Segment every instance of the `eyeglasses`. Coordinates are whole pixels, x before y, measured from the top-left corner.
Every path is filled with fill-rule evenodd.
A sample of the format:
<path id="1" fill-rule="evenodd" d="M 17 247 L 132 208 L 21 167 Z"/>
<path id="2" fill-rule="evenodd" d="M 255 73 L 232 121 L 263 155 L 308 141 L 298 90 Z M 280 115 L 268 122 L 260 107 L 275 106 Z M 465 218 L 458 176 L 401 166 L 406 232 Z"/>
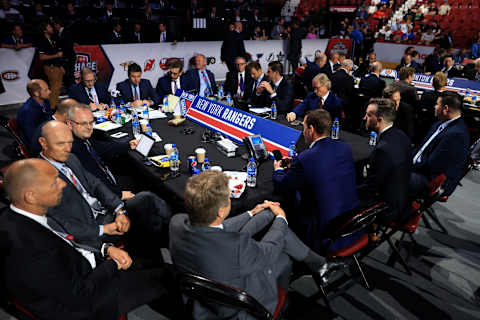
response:
<path id="1" fill-rule="evenodd" d="M 95 82 L 95 79 L 87 80 L 88 79 L 83 79 L 83 81 L 87 83 L 91 83 Z"/>
<path id="2" fill-rule="evenodd" d="M 247 63 L 236 63 L 235 65 L 239 66 L 240 65 L 245 65 Z"/>
<path id="3" fill-rule="evenodd" d="M 89 127 L 89 126 L 93 127 L 95 123 L 95 121 L 85 122 L 77 122 L 73 120 L 69 120 L 72 122 L 80 126 L 85 127 Z"/>

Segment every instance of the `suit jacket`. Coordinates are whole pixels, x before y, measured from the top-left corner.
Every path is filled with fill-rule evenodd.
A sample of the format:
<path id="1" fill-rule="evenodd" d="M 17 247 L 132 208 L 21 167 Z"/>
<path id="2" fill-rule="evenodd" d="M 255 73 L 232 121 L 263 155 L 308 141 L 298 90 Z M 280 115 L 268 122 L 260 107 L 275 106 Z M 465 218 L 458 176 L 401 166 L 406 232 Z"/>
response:
<path id="1" fill-rule="evenodd" d="M 79 102 L 87 105 L 91 102 L 86 91 L 85 87 L 82 83 L 73 84 L 69 89 L 68 93 L 69 97 L 74 99 Z M 96 82 L 94 86 L 97 96 L 99 103 L 109 104 L 111 101 L 111 97 L 109 93 L 105 84 L 101 82 Z"/>
<path id="2" fill-rule="evenodd" d="M 200 78 L 198 73 L 198 69 L 195 68 L 190 70 L 185 74 L 185 81 L 187 85 L 187 90 L 194 90 L 198 92 L 199 92 L 200 88 Z M 213 73 L 209 70 L 205 69 L 206 72 L 215 95 L 217 92 L 217 85 L 215 81 L 215 77 Z"/>
<path id="3" fill-rule="evenodd" d="M 312 63 L 308 64 L 304 71 L 302 78 L 303 84 L 307 87 L 309 91 L 313 91 L 312 83 L 312 79 L 318 74 L 322 72 L 322 68 L 316 63 Z M 330 74 L 329 79 L 331 75 L 332 74 Z"/>
<path id="4" fill-rule="evenodd" d="M 277 94 L 273 99 L 270 99 L 270 105 L 273 100 L 276 101 L 278 113 L 281 114 L 285 114 L 291 111 L 295 95 L 294 94 L 294 89 L 292 84 L 284 77 L 283 78 L 275 90 Z M 270 84 L 274 87 L 274 83 L 270 80 Z"/>
<path id="5" fill-rule="evenodd" d="M 226 93 L 230 92 L 232 96 L 235 95 L 238 89 L 239 85 L 238 72 L 227 72 L 224 87 Z M 243 100 L 247 100 L 249 97 L 250 92 L 246 90 L 248 89 L 246 88 L 252 88 L 253 84 L 253 80 L 250 75 L 249 72 L 245 71 L 244 76 L 244 91 Z"/>
<path id="6" fill-rule="evenodd" d="M 49 217 L 53 217 L 53 219 L 49 219 L 49 225 L 56 230 L 60 231 L 64 230 L 73 235 L 76 241 L 80 243 L 84 243 L 96 248 L 102 245 L 99 234 L 99 224 L 93 214 L 90 206 L 81 194 L 65 175 L 60 170 L 59 177 L 66 182 L 66 186 L 63 190 L 63 195 L 60 204 L 49 209 L 47 215 Z M 104 184 L 101 180 L 84 169 L 79 159 L 71 153 L 65 164 L 71 169 L 81 184 L 89 194 L 99 200 L 103 207 L 107 209 L 107 215 L 106 220 L 111 215 L 118 205 L 122 203 L 121 199 Z M 57 221 L 63 228 L 59 228 Z"/>
<path id="7" fill-rule="evenodd" d="M 449 78 L 462 77 L 462 72 L 453 66 L 452 67 L 449 71 L 448 70 L 447 72 L 445 66 L 441 71 L 445 73 L 448 79 Z"/>
<path id="8" fill-rule="evenodd" d="M 399 81 L 394 84 L 399 87 L 402 100 L 406 103 L 413 107 L 415 109 L 417 109 L 418 104 L 419 100 L 416 88 L 413 86 L 402 80 Z"/>
<path id="9" fill-rule="evenodd" d="M 272 178 L 275 192 L 293 195 L 298 191 L 301 199 L 295 215 L 290 217 L 289 225 L 310 249 L 318 251 L 322 249 L 323 242 L 322 233 L 328 222 L 337 216 L 356 207 L 358 203 L 356 188 L 356 175 L 351 148 L 345 143 L 333 140 L 327 137 L 318 141 L 310 148 L 300 153 L 297 159 L 293 160 L 290 168 L 286 171 L 280 170 L 275 171 Z M 337 249 L 347 246 L 357 239 L 358 234 L 335 242 L 331 249 Z"/>
<path id="10" fill-rule="evenodd" d="M 412 61 L 409 67 L 413 68 L 415 69 L 415 73 L 419 73 L 422 72 L 420 65 L 414 61 Z M 402 62 L 396 67 L 396 71 L 401 71 L 399 70 L 403 67 L 406 67 L 405 63 L 403 61 L 403 56 L 402 58 Z"/>
<path id="11" fill-rule="evenodd" d="M 363 199 L 370 199 L 378 195 L 380 199 L 386 201 L 391 210 L 389 217 L 395 220 L 401 219 L 402 214 L 409 208 L 409 185 L 411 170 L 411 142 L 404 132 L 393 126 L 379 135 L 378 141 L 370 157 L 369 164 L 368 175 L 366 181 L 358 187 L 359 196 Z"/>
<path id="12" fill-rule="evenodd" d="M 153 88 L 149 80 L 145 79 L 141 79 L 139 86 L 140 96 L 140 100 L 152 100 L 156 104 L 160 103 L 160 99 L 156 92 Z M 124 81 L 117 83 L 116 87 L 120 92 L 125 102 L 132 102 L 134 99 L 131 83 L 130 83 L 129 79 L 124 80 Z"/>
<path id="13" fill-rule="evenodd" d="M 157 84 L 156 89 L 157 94 L 160 99 L 163 99 L 163 97 L 169 94 L 174 94 L 174 92 L 172 92 L 171 83 L 171 78 L 169 74 L 166 74 L 158 80 Z M 181 75 L 180 78 L 180 87 L 179 89 L 187 90 L 187 85 L 185 75 Z"/>
<path id="14" fill-rule="evenodd" d="M 369 74 L 369 71 L 370 63 L 368 59 L 364 61 L 363 61 L 358 68 L 354 73 L 355 78 L 356 77 L 360 77 L 362 78 L 368 74 Z"/>
<path id="15" fill-rule="evenodd" d="M 221 49 L 221 60 L 228 62 L 233 63 L 236 57 L 242 57 L 246 58 L 246 53 L 244 43 L 244 37 L 245 39 L 244 33 L 239 33 L 236 31 L 227 32 L 225 39 L 222 44 Z"/>
<path id="16" fill-rule="evenodd" d="M 107 36 L 107 43 L 112 44 L 120 44 L 124 43 L 124 41 L 122 35 L 119 33 L 118 37 L 113 31 L 110 31 Z"/>
<path id="17" fill-rule="evenodd" d="M 344 107 L 347 107 L 350 103 L 354 95 L 354 78 L 347 73 L 344 69 L 340 69 L 332 75 L 331 82 L 332 87 L 331 90 L 338 97 L 342 100 Z"/>
<path id="18" fill-rule="evenodd" d="M 451 195 L 463 176 L 464 169 L 469 151 L 470 139 L 468 129 L 463 119 L 460 118 L 453 121 L 436 136 L 422 153 L 421 162 L 413 165 L 413 171 L 425 175 L 429 181 L 442 173 L 446 174 L 446 183 L 444 189 L 445 195 Z M 434 124 L 421 144 L 418 149 L 413 152 L 414 157 L 418 151 L 438 128 L 441 123 L 440 121 Z"/>
<path id="19" fill-rule="evenodd" d="M 142 43 L 146 42 L 146 40 L 143 32 L 141 30 L 139 33 L 140 37 L 140 41 L 135 33 L 136 32 L 132 32 L 130 36 L 130 42 L 133 43 Z"/>
<path id="20" fill-rule="evenodd" d="M 320 97 L 314 92 L 310 92 L 304 100 L 292 110 L 297 116 L 303 116 L 307 111 L 312 110 L 318 109 L 318 105 Z M 341 113 L 342 109 L 342 101 L 335 94 L 330 91 L 326 100 L 323 104 L 323 109 L 327 110 L 331 115 L 333 120 L 335 118 L 340 118 Z"/>
<path id="21" fill-rule="evenodd" d="M 386 85 L 384 80 L 379 77 L 375 74 L 369 74 L 361 79 L 359 85 L 359 91 L 367 97 L 381 97 L 383 93 L 383 91 Z"/>
<path id="22" fill-rule="evenodd" d="M 252 78 L 252 80 L 250 84 L 247 88 L 245 94 L 248 100 L 249 104 L 260 107 L 270 106 L 270 95 L 264 90 L 261 94 L 257 95 L 255 86 L 255 82 Z M 263 77 L 260 81 L 269 81 L 269 79 L 265 73 Z"/>
<path id="23" fill-rule="evenodd" d="M 58 39 L 58 45 L 61 50 L 63 53 L 63 58 L 66 59 L 72 60 L 72 63 L 75 58 L 74 43 L 73 36 L 71 32 L 65 28 L 64 28 Z"/>
<path id="24" fill-rule="evenodd" d="M 43 106 L 36 101 L 30 97 L 25 103 L 17 112 L 17 120 L 19 135 L 22 141 L 30 148 L 32 147 L 33 141 L 37 127 L 44 122 L 50 120 L 53 113 L 50 108 L 50 104 L 48 100 L 45 100 Z"/>
<path id="25" fill-rule="evenodd" d="M 118 272 L 116 264 L 112 259 L 100 264 L 93 270 L 88 260 L 62 239 L 35 221 L 7 208 L 0 216 L 0 247 L 2 251 L 2 264 L 3 278 L 8 294 L 16 298 L 28 310 L 41 319 L 109 319 L 113 320 L 118 318 L 118 304 L 113 301 L 117 299 L 117 288 L 109 285 Z"/>
<path id="26" fill-rule="evenodd" d="M 246 291 L 255 298 L 272 313 L 277 303 L 277 283 L 280 255 L 284 247 L 284 239 L 289 227 L 283 219 L 274 219 L 271 211 L 264 211 L 250 218 L 249 214 L 245 213 L 232 218 L 226 219 L 223 223 L 224 230 L 205 226 L 192 226 L 187 214 L 178 214 L 173 216 L 170 225 L 170 250 L 173 262 L 181 270 L 210 278 Z M 242 312 L 235 317 L 238 311 L 222 307 L 218 305 L 211 305 L 218 314 L 215 315 L 208 309 L 195 304 L 193 314 L 195 319 L 252 319 L 252 317 Z M 253 240 L 252 236 L 267 226 L 273 220 L 273 223 L 261 241 Z"/>
<path id="27" fill-rule="evenodd" d="M 411 140 L 413 139 L 415 134 L 414 127 L 414 115 L 413 108 L 409 105 L 405 103 L 401 102 L 400 103 L 399 107 L 396 113 L 396 118 L 394 122 L 395 126 L 403 131 L 409 138 Z"/>

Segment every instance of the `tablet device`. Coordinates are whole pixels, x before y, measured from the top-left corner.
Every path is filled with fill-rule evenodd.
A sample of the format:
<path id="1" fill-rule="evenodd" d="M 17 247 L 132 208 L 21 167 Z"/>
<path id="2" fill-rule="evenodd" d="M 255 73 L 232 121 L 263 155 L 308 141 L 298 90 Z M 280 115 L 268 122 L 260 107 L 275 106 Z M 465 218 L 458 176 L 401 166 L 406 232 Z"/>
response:
<path id="1" fill-rule="evenodd" d="M 149 135 L 143 134 L 142 134 L 138 144 L 135 150 L 141 154 L 146 158 L 148 155 L 152 147 L 155 142 L 154 138 L 150 137 Z"/>

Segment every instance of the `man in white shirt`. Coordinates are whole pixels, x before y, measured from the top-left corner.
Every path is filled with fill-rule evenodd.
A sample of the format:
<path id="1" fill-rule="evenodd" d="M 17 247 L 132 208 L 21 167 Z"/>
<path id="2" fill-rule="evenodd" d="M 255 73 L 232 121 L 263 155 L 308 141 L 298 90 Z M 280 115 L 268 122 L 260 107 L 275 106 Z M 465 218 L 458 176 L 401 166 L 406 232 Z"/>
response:
<path id="1" fill-rule="evenodd" d="M 169 65 L 169 70 L 167 74 L 160 78 L 157 83 L 156 90 L 160 99 L 162 99 L 166 96 L 170 94 L 175 94 L 176 90 L 186 89 L 185 79 L 183 75 L 183 64 L 178 60 L 173 60 Z"/>

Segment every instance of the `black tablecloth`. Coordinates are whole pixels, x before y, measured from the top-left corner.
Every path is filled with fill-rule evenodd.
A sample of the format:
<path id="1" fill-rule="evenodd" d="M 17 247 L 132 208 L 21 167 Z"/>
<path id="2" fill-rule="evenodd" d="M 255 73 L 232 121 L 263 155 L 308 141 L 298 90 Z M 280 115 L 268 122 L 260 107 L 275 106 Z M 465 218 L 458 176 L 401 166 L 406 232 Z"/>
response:
<path id="1" fill-rule="evenodd" d="M 180 168 L 181 174 L 175 178 L 168 178 L 169 168 L 160 168 L 153 166 L 145 166 L 143 156 L 135 151 L 130 151 L 129 155 L 133 160 L 135 171 L 140 173 L 156 185 L 160 191 L 160 196 L 168 202 L 177 210 L 183 210 L 183 195 L 186 182 L 190 176 L 187 157 L 194 154 L 194 150 L 199 147 L 206 149 L 211 166 L 220 165 L 224 171 L 245 171 L 247 162 L 240 157 L 229 158 L 220 152 L 213 143 L 200 142 L 205 128 L 191 121 L 187 120 L 179 127 L 168 126 L 167 119 L 156 119 L 151 121 L 152 128 L 163 140 L 154 144 L 149 156 L 165 154 L 164 145 L 168 143 L 175 143 L 179 150 L 181 163 Z M 240 199 L 232 199 L 231 215 L 235 215 L 251 209 L 257 204 L 266 199 L 280 201 L 281 199 L 273 194 L 272 174 L 273 170 L 273 161 L 269 160 L 259 165 L 257 176 L 257 186 L 253 188 L 246 188 Z M 357 177 L 361 172 L 363 165 L 368 159 L 372 148 L 368 144 L 368 139 L 364 137 L 343 131 L 339 134 L 341 139 L 351 146 L 357 169 Z M 129 134 L 128 140 L 133 138 L 130 122 L 122 128 L 108 133 L 110 134 L 121 131 Z M 302 135 L 297 144 L 298 151 L 304 150 L 306 146 Z M 237 153 L 242 154 L 246 152 L 245 146 L 240 146 Z M 193 129 L 193 134 L 184 135 L 185 128 Z M 302 125 L 294 126 L 289 126 L 300 131 L 304 130 Z M 286 120 L 278 120 L 283 124 L 288 125 Z M 127 140 L 126 136 L 121 140 Z"/>

